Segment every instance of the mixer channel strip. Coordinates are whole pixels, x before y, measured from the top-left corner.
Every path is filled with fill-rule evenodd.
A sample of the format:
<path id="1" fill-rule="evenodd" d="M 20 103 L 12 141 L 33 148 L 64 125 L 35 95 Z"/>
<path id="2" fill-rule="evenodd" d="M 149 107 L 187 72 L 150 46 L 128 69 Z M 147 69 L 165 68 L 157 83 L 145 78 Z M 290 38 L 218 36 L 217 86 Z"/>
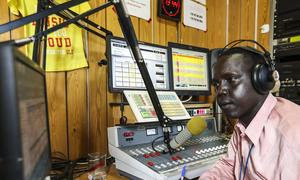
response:
<path id="1" fill-rule="evenodd" d="M 181 147 L 177 148 L 177 152 L 172 155 L 159 153 L 153 150 L 151 144 L 147 143 L 147 144 L 129 147 L 122 148 L 122 150 L 138 161 L 146 165 L 153 170 L 159 173 L 164 173 L 178 168 L 178 166 L 185 164 L 190 165 L 199 163 L 201 164 L 211 160 L 217 158 L 221 155 L 227 152 L 227 145 L 228 141 L 226 141 L 216 136 L 209 136 L 207 137 L 197 138 L 190 140 Z M 155 149 L 158 151 L 166 150 L 166 146 L 163 144 L 158 144 L 160 145 L 155 145 Z"/>

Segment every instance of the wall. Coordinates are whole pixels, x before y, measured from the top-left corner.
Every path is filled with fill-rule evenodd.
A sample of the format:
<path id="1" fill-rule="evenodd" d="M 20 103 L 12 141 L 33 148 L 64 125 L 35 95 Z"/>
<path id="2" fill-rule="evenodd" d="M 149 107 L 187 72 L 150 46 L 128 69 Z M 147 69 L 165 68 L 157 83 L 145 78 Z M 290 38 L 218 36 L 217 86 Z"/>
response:
<path id="1" fill-rule="evenodd" d="M 85 33 L 87 42 L 87 51 L 89 67 L 77 70 L 67 72 L 47 73 L 47 90 L 48 100 L 51 147 L 53 152 L 62 152 L 71 159 L 86 155 L 89 152 L 99 151 L 107 154 L 107 135 L 106 131 L 107 127 L 114 125 L 115 112 L 110 104 L 112 102 L 117 102 L 121 99 L 118 94 L 113 94 L 108 92 L 107 81 L 107 66 L 97 66 L 98 61 L 104 58 L 105 46 L 105 40 L 99 38 L 89 33 Z M 151 21 L 146 21 L 133 17 L 131 18 L 134 25 L 135 31 L 139 40 L 147 42 L 165 45 L 170 41 L 211 48 L 222 47 L 228 42 L 237 39 L 243 38 L 256 39 L 268 48 L 269 34 L 261 34 L 259 27 L 264 24 L 269 23 L 270 0 L 207 0 L 207 24 L 208 30 L 205 32 L 184 26 L 181 22 L 177 23 L 157 17 L 157 0 L 151 0 Z M 117 36 L 122 36 L 116 15 L 112 8 L 110 7 L 88 18 L 102 26 L 110 30 Z M 9 13 L 6 0 L 0 0 L 0 9 L 2 13 L 0 20 L 1 24 L 17 18 Z M 0 35 L 1 40 L 13 39 L 22 37 L 23 32 L 21 28 L 12 32 Z M 92 7 L 96 7 L 105 2 L 105 0 L 90 0 L 89 2 Z M 213 101 L 213 96 L 200 98 L 207 99 L 211 102 Z"/>

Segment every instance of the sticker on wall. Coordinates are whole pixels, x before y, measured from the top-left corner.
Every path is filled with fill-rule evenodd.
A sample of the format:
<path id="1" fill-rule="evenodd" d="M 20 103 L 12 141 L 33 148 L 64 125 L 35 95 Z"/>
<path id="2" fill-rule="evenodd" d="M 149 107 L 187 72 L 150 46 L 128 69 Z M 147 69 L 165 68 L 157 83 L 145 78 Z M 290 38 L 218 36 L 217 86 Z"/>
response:
<path id="1" fill-rule="evenodd" d="M 206 6 L 202 3 L 206 1 L 194 0 L 185 0 L 184 3 L 184 7 L 183 12 L 184 10 L 184 15 L 183 24 L 187 26 L 199 29 L 205 31 L 207 30 L 206 15 Z"/>
<path id="2" fill-rule="evenodd" d="M 126 7 L 130 15 L 135 16 L 139 18 L 143 19 L 147 21 L 149 21 L 151 17 L 150 16 L 150 0 L 125 0 Z"/>

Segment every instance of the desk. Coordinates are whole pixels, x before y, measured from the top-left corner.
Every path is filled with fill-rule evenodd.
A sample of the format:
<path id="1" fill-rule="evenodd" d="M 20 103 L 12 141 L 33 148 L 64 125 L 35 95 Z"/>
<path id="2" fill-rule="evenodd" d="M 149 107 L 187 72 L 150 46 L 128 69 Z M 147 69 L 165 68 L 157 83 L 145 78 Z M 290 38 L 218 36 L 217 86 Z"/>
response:
<path id="1" fill-rule="evenodd" d="M 108 170 L 107 179 L 108 180 L 129 180 L 128 178 L 120 175 L 119 174 L 117 171 L 117 170 L 114 164 L 110 166 Z M 84 174 L 81 176 L 75 179 L 78 180 L 86 180 L 88 179 L 87 174 L 86 172 L 85 174 Z"/>

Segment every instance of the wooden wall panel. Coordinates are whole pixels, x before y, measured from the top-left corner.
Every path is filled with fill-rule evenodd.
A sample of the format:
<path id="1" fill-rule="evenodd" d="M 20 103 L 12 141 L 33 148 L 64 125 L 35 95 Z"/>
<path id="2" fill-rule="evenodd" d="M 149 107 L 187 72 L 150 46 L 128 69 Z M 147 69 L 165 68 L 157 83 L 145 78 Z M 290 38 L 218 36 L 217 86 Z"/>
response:
<path id="1" fill-rule="evenodd" d="M 74 71 L 67 72 L 67 107 L 68 127 L 69 149 L 70 150 L 69 155 L 69 159 L 75 159 L 86 155 L 88 151 L 88 128 L 87 107 L 87 103 L 86 68 L 82 68 Z"/>
<path id="2" fill-rule="evenodd" d="M 153 31 L 152 25 L 153 27 L 152 23 L 153 19 L 152 17 L 152 13 L 151 15 L 151 19 L 148 21 L 141 19 L 139 21 L 139 39 L 140 41 L 152 43 L 153 42 L 152 35 L 152 29 Z"/>
<path id="3" fill-rule="evenodd" d="M 226 16 L 227 12 L 226 5 L 226 0 L 208 0 L 207 3 L 208 10 L 207 13 L 207 33 L 205 34 L 207 37 L 207 47 L 211 49 L 212 48 L 221 48 L 225 46 L 226 44 Z"/>
<path id="4" fill-rule="evenodd" d="M 9 9 L 7 3 L 7 1 L 2 1 L 4 0 L 0 1 L 1 14 L 0 19 L 0 24 L 3 24 L 9 22 Z M 1 41 L 9 40 L 10 38 L 10 34 L 8 31 L 7 33 L 1 34 L 0 33 L 0 37 Z"/>
<path id="5" fill-rule="evenodd" d="M 241 38 L 241 0 L 229 0 L 229 4 L 228 21 L 228 42 L 230 42 Z"/>
<path id="6" fill-rule="evenodd" d="M 270 44 L 269 43 L 270 37 L 270 33 L 261 33 L 261 26 L 265 24 L 269 24 L 270 20 L 270 10 L 271 4 L 270 0 L 258 0 L 258 14 L 259 16 L 257 26 L 257 41 L 263 45 L 266 49 L 269 49 Z"/>
<path id="7" fill-rule="evenodd" d="M 60 152 L 68 156 L 68 137 L 67 133 L 68 131 L 67 126 L 66 93 L 66 79 L 65 74 L 64 72 L 60 72 L 58 73 L 47 73 L 46 76 L 47 91 L 48 107 L 49 120 L 50 134 L 51 148 L 52 152 Z"/>
<path id="8" fill-rule="evenodd" d="M 255 1 L 253 0 L 241 0 L 241 34 L 240 38 L 243 39 L 255 39 Z M 255 47 L 254 46 L 254 44 L 252 43 L 245 43 L 246 45 Z"/>
<path id="9" fill-rule="evenodd" d="M 155 44 L 166 45 L 167 45 L 166 36 L 166 20 L 157 16 L 158 12 L 157 13 L 158 0 L 153 0 L 153 5 L 154 11 L 152 19 L 153 23 L 153 41 Z"/>
<path id="10" fill-rule="evenodd" d="M 178 32 L 177 23 L 169 20 L 166 20 L 166 29 L 165 34 L 166 42 L 166 46 L 168 42 L 178 42 Z"/>
<path id="11" fill-rule="evenodd" d="M 89 140 L 88 138 L 89 146 L 89 152 L 96 152 L 107 153 L 107 135 L 106 131 L 108 125 L 107 110 L 107 66 L 102 66 L 100 67 L 97 63 L 103 58 L 105 58 L 105 49 L 106 45 L 105 40 L 95 36 L 89 33 L 88 38 L 88 59 L 89 63 L 88 76 L 88 93 L 89 115 Z M 105 10 L 93 15 L 89 17 L 90 19 L 103 27 L 106 27 L 106 22 L 107 10 Z M 94 7 L 98 6 L 106 1 L 102 0 L 100 1 L 91 1 L 90 4 L 93 8 Z"/>

